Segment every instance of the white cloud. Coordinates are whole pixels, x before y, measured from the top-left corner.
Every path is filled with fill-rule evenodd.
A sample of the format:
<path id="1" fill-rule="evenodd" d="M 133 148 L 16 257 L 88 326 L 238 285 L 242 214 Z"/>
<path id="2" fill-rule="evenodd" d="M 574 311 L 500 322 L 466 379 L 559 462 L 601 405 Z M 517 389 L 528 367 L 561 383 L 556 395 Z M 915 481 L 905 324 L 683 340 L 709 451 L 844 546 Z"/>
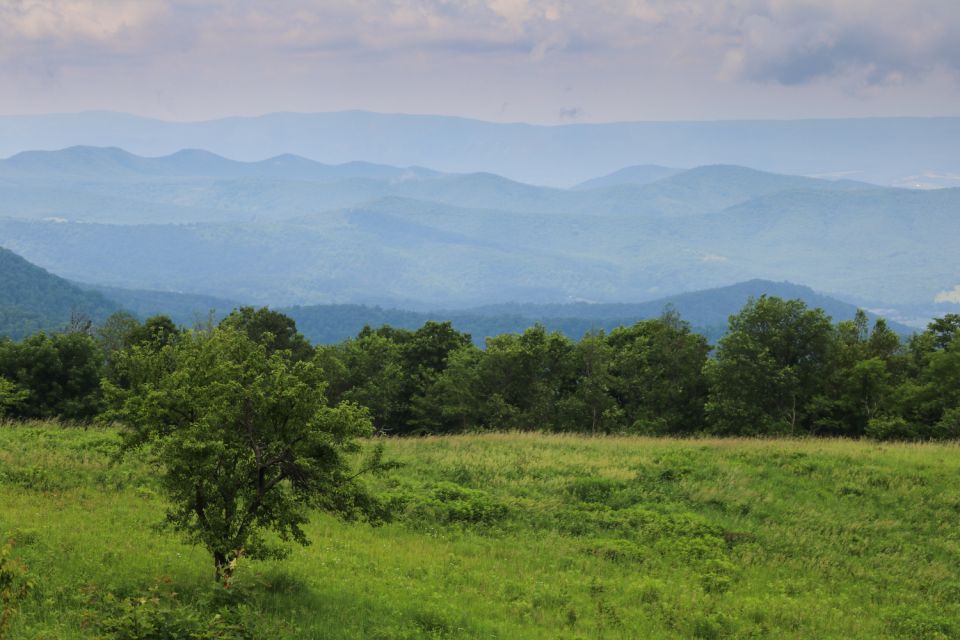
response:
<path id="1" fill-rule="evenodd" d="M 956 285 L 952 290 L 947 290 L 939 292 L 934 298 L 934 302 L 939 303 L 951 303 L 960 304 L 960 285 Z"/>

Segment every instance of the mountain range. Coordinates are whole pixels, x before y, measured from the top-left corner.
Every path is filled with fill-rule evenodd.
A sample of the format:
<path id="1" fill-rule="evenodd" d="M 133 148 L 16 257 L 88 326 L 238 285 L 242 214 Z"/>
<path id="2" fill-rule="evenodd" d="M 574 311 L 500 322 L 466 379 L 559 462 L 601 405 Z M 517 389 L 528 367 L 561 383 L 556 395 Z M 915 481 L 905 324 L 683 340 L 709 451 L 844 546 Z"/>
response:
<path id="1" fill-rule="evenodd" d="M 639 301 L 754 279 L 800 282 L 865 306 L 893 309 L 895 317 L 909 319 L 903 307 L 954 308 L 932 302 L 960 282 L 955 256 L 960 230 L 960 189 L 914 190 L 878 186 L 861 182 L 783 175 L 731 165 L 713 165 L 684 170 L 633 166 L 569 190 L 525 184 L 489 173 L 449 174 L 430 169 L 354 163 L 333 166 L 287 155 L 260 162 L 237 162 L 200 150 L 147 159 L 115 148 L 76 147 L 54 152 L 26 152 L 0 162 L 0 242 L 32 262 L 72 280 L 128 289 L 172 291 L 280 306 L 350 303 L 416 309 L 463 308 L 502 302 Z"/>
<path id="2" fill-rule="evenodd" d="M 737 312 L 752 296 L 773 295 L 788 299 L 802 299 L 808 306 L 821 308 L 836 321 L 853 318 L 857 307 L 795 284 L 755 280 L 726 287 L 687 293 L 638 304 L 504 304 L 468 309 L 425 312 L 358 305 L 331 305 L 297 306 L 278 309 L 294 319 L 302 333 L 314 343 L 334 343 L 355 335 L 365 326 L 389 325 L 415 330 L 428 320 L 451 321 L 460 330 L 471 334 L 480 345 L 486 337 L 508 332 L 519 332 L 537 323 L 577 339 L 589 331 L 630 325 L 639 320 L 657 317 L 667 308 L 673 308 L 698 331 L 714 341 L 724 333 L 728 317 Z M 213 314 L 214 319 L 221 318 L 242 303 L 213 297 L 158 291 L 130 290 L 74 283 L 41 269 L 6 249 L 0 248 L 0 335 L 18 339 L 40 330 L 53 331 L 64 330 L 73 314 L 78 312 L 95 321 L 103 321 L 109 314 L 122 310 L 143 319 L 156 314 L 170 315 L 179 325 L 191 326 Z M 906 336 L 911 328 L 892 322 L 891 328 Z"/>
<path id="3" fill-rule="evenodd" d="M 885 118 L 687 122 L 635 122 L 549 126 L 495 123 L 443 116 L 390 114 L 351 111 L 327 113 L 276 113 L 253 117 L 236 117 L 200 122 L 168 122 L 118 113 L 100 112 L 0 117 L 0 158 L 33 149 L 58 149 L 78 145 L 123 148 L 142 155 L 162 156 L 187 148 L 202 148 L 234 159 L 255 160 L 291 153 L 333 165 L 359 159 L 395 166 L 419 165 L 454 173 L 490 172 L 528 183 L 567 187 L 632 165 L 655 164 L 681 168 L 723 163 L 750 166 L 784 174 L 844 176 L 885 185 L 960 186 L 960 158 L 955 150 L 960 136 L 960 118 Z"/>

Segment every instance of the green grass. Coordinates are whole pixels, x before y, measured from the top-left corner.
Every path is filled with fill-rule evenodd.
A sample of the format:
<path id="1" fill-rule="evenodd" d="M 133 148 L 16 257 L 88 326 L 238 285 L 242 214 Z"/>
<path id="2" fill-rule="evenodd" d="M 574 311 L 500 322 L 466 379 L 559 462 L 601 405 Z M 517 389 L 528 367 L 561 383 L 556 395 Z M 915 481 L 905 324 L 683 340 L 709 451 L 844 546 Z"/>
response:
<path id="1" fill-rule="evenodd" d="M 295 549 L 286 561 L 245 561 L 229 594 L 212 585 L 212 563 L 201 550 L 181 544 L 175 534 L 155 528 L 165 509 L 148 467 L 140 460 L 108 463 L 118 437 L 113 431 L 71 429 L 41 424 L 0 426 L 0 534 L 16 539 L 16 554 L 27 563 L 38 585 L 15 617 L 12 638 L 110 638 L 102 622 L 128 606 L 163 608 L 170 619 L 191 615 L 207 623 L 217 614 L 263 638 L 955 638 L 960 634 L 960 448 L 954 444 L 883 444 L 830 440 L 684 440 L 500 434 L 386 441 L 388 456 L 405 464 L 374 484 L 396 506 L 396 520 L 378 528 L 317 515 L 308 530 L 312 545 Z"/>

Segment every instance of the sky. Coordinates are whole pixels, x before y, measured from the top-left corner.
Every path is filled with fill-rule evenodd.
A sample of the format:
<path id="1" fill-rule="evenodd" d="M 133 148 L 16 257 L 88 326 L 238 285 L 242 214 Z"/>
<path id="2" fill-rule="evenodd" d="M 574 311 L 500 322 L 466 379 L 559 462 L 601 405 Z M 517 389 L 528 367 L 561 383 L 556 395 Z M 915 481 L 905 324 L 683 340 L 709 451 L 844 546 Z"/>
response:
<path id="1" fill-rule="evenodd" d="M 320 0 L 0 0 L 0 115 L 107 110 L 181 121 L 285 111 L 314 112 L 362 109 L 381 112 L 446 114 L 489 120 L 553 124 L 606 121 L 960 115 L 960 0 Z"/>

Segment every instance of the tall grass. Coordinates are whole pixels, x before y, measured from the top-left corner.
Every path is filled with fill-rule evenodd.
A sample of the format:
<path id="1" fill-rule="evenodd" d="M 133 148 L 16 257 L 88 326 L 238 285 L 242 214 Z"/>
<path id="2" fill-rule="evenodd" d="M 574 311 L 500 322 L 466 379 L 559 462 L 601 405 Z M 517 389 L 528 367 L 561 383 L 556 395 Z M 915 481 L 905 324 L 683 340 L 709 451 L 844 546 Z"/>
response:
<path id="1" fill-rule="evenodd" d="M 231 594 L 212 584 L 212 563 L 201 550 L 182 544 L 174 534 L 155 528 L 165 510 L 150 467 L 139 458 L 110 463 L 119 436 L 113 431 L 35 424 L 0 426 L 0 534 L 16 539 L 16 552 L 28 565 L 38 585 L 15 618 L 12 638 L 126 637 L 102 622 L 126 604 L 161 600 L 205 620 L 219 615 L 263 638 L 951 638 L 960 635 L 960 449 L 956 444 L 881 444 L 840 440 L 670 439 L 501 434 L 386 440 L 387 455 L 404 466 L 372 482 L 394 511 L 394 521 L 379 527 L 341 522 L 318 513 L 309 527 L 310 547 L 295 549 L 287 561 L 245 562 Z"/>

